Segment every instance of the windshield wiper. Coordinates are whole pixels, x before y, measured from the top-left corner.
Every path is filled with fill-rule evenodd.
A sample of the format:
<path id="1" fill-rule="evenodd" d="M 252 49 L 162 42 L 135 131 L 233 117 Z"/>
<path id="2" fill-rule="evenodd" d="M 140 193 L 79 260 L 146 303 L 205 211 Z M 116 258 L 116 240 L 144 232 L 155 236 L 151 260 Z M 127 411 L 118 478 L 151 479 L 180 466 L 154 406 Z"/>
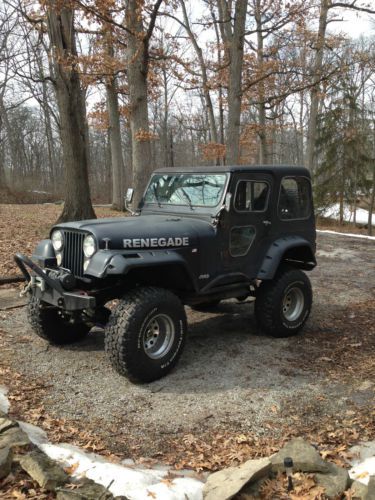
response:
<path id="1" fill-rule="evenodd" d="M 194 208 L 190 197 L 182 187 L 181 189 L 182 193 L 183 193 L 188 201 L 190 209 L 193 210 L 194 210 Z"/>

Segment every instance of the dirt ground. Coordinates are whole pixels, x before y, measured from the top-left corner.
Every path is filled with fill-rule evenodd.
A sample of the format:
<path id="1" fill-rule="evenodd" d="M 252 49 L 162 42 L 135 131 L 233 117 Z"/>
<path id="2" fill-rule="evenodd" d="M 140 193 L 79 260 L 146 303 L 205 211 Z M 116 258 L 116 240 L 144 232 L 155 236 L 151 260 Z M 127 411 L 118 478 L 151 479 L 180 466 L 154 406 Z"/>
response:
<path id="1" fill-rule="evenodd" d="M 122 456 L 153 457 L 161 461 L 180 460 L 184 466 L 191 463 L 184 459 L 191 448 L 203 458 L 221 463 L 214 456 L 225 443 L 221 436 L 236 436 L 236 444 L 252 439 L 254 443 L 278 443 L 288 434 L 312 434 L 317 441 L 333 442 L 340 431 L 346 433 L 348 444 L 363 439 L 374 439 L 375 375 L 375 241 L 318 234 L 318 267 L 310 274 L 314 292 L 313 311 L 303 332 L 295 338 L 275 339 L 259 334 L 253 316 L 253 305 L 249 302 L 224 301 L 213 313 L 197 313 L 188 308 L 189 335 L 185 351 L 176 369 L 165 378 L 147 385 L 134 385 L 113 371 L 105 357 L 102 332 L 95 329 L 83 343 L 61 348 L 49 346 L 32 333 L 27 323 L 24 307 L 0 314 L 1 355 L 0 366 L 0 382 L 10 387 L 13 407 L 23 418 L 39 422 L 35 412 L 59 419 L 99 436 L 103 447 Z M 29 405 L 21 403 L 32 395 L 33 415 Z M 69 424 L 62 432 L 62 440 L 69 436 Z M 47 420 L 39 417 L 40 424 Z"/>

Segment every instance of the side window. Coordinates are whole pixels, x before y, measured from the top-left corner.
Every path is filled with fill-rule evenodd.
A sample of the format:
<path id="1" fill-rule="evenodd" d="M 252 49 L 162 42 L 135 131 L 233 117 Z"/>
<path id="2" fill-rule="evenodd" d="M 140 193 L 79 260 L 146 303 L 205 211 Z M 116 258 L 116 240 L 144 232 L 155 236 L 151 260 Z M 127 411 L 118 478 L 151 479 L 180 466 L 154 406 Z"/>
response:
<path id="1" fill-rule="evenodd" d="M 254 226 L 249 226 L 245 227 L 233 227 L 230 234 L 230 254 L 235 257 L 243 256 L 247 254 L 255 237 L 256 232 Z"/>
<path id="2" fill-rule="evenodd" d="M 267 209 L 269 186 L 266 182 L 241 180 L 238 184 L 235 197 L 234 206 L 237 211 L 244 212 L 261 212 Z"/>
<path id="3" fill-rule="evenodd" d="M 280 219 L 285 220 L 305 219 L 309 217 L 311 213 L 311 188 L 309 180 L 303 177 L 286 177 L 282 179 L 279 198 L 278 213 Z"/>

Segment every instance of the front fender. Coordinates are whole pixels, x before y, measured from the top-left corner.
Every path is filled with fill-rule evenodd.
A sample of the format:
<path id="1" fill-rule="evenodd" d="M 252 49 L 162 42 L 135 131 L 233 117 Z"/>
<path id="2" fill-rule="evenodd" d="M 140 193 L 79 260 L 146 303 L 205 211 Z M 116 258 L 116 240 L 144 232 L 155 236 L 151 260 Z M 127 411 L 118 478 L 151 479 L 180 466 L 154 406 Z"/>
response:
<path id="1" fill-rule="evenodd" d="M 264 280 L 268 280 L 273 279 L 281 262 L 284 260 L 300 268 L 307 270 L 313 269 L 316 265 L 315 253 L 314 248 L 310 241 L 300 236 L 288 236 L 278 239 L 271 244 L 260 267 L 257 275 L 257 279 Z"/>
<path id="2" fill-rule="evenodd" d="M 97 278 L 103 278 L 113 276 L 124 276 L 134 269 L 158 267 L 159 266 L 178 265 L 184 268 L 197 290 L 197 285 L 196 280 L 187 265 L 183 257 L 178 253 L 168 250 L 161 250 L 152 252 L 125 254 L 108 250 L 101 250 L 93 256 L 85 273 L 85 275 Z"/>

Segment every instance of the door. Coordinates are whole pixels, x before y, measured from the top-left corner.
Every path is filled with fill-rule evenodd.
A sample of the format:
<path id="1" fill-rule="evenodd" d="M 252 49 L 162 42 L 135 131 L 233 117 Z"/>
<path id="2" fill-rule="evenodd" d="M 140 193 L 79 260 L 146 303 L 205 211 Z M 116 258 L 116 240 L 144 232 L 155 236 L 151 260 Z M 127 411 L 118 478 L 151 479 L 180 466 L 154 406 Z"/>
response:
<path id="1" fill-rule="evenodd" d="M 232 195 L 231 206 L 225 225 L 223 243 L 225 247 L 223 252 L 226 271 L 239 272 L 246 274 L 251 279 L 255 277 L 269 243 L 268 236 L 271 224 L 271 203 L 273 180 L 270 174 L 250 173 L 235 174 L 231 188 Z"/>

